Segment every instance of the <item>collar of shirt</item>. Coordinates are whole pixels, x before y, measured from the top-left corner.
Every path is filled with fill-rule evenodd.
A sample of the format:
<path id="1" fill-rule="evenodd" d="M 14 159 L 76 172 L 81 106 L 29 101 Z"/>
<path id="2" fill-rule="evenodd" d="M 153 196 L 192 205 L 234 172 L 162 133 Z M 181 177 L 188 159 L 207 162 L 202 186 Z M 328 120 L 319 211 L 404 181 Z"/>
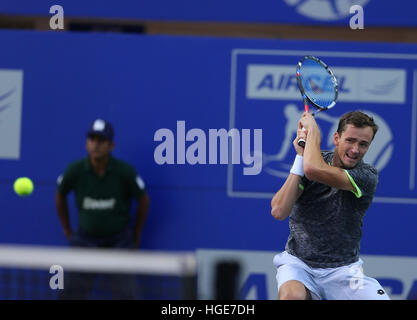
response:
<path id="1" fill-rule="evenodd" d="M 104 175 L 105 175 L 114 168 L 115 162 L 114 158 L 110 155 Z M 91 164 L 88 157 L 84 160 L 84 169 L 87 171 L 95 173 Z"/>

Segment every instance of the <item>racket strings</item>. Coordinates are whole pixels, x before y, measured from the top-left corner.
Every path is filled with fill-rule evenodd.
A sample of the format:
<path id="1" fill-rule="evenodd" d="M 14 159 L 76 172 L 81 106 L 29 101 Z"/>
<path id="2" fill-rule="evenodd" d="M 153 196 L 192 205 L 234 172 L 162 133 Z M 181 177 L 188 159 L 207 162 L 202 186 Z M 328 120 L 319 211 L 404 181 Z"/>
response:
<path id="1" fill-rule="evenodd" d="M 332 104 L 336 97 L 336 92 L 335 87 L 334 80 L 330 73 L 319 63 L 315 61 L 310 59 L 306 59 L 303 63 L 298 72 L 300 78 L 306 95 L 311 101 L 317 105 L 322 108 L 326 108 Z"/>

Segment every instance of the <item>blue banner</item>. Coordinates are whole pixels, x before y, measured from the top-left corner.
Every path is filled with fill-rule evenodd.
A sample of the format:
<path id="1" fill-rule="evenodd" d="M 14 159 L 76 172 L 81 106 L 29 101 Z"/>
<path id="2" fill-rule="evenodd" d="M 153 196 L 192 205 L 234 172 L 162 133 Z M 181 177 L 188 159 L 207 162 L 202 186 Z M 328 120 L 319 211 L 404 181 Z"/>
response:
<path id="1" fill-rule="evenodd" d="M 262 157 L 262 174 L 254 176 L 242 174 L 242 170 L 235 165 L 231 171 L 229 185 L 229 193 L 236 195 L 272 197 L 276 187 L 276 179 L 285 179 L 293 161 L 292 141 L 296 133 L 298 121 L 304 109 L 300 102 L 301 97 L 297 86 L 294 68 L 294 59 L 310 54 L 318 56 L 331 66 L 339 82 L 339 97 L 336 107 L 324 113 L 318 113 L 316 117 L 323 134 L 322 149 L 333 149 L 333 135 L 336 130 L 340 116 L 350 110 L 359 109 L 372 116 L 379 125 L 379 130 L 364 160 L 376 167 L 379 173 L 380 183 L 374 202 L 417 203 L 416 158 L 417 101 L 415 95 L 417 91 L 417 55 L 373 52 L 347 52 L 300 50 L 269 50 L 235 49 L 232 55 L 232 62 L 235 66 L 232 74 L 232 88 L 231 119 L 232 127 L 244 127 L 249 125 L 263 129 L 264 135 L 276 137 L 270 140 L 264 139 Z M 400 137 L 409 137 L 406 143 L 400 143 Z"/>

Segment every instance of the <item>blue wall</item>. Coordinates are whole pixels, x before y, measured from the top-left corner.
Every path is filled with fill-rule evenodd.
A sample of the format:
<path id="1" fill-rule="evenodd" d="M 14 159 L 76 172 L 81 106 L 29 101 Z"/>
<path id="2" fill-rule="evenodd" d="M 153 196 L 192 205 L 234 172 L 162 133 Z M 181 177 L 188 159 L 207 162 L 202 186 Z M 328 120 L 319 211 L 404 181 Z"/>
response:
<path id="1" fill-rule="evenodd" d="M 263 173 L 258 176 L 241 176 L 242 165 L 236 165 L 228 172 L 228 165 L 157 165 L 154 159 L 154 149 L 159 143 L 154 140 L 154 133 L 161 128 L 167 128 L 176 133 L 176 120 L 185 120 L 187 129 L 199 128 L 207 133 L 210 128 L 230 128 L 232 100 L 237 111 L 233 122 L 236 128 L 262 128 L 264 151 L 270 153 L 277 150 L 284 137 L 283 104 L 294 103 L 302 111 L 302 105 L 297 96 L 286 101 L 275 99 L 246 99 L 244 93 L 247 66 L 253 64 L 280 64 L 294 66 L 303 53 L 321 51 L 330 65 L 354 68 L 371 67 L 406 70 L 404 103 L 368 103 L 344 100 L 327 115 L 336 117 L 350 109 L 358 107 L 377 112 L 389 125 L 393 134 L 394 151 L 381 173 L 381 180 L 377 195 L 380 200 L 371 206 L 364 220 L 362 254 L 417 255 L 415 226 L 417 222 L 416 189 L 409 188 L 410 137 L 416 104 L 414 95 L 417 45 L 401 45 L 288 41 L 95 34 L 24 32 L 1 31 L 0 69 L 18 69 L 24 71 L 20 156 L 18 160 L 0 159 L 0 243 L 67 245 L 55 210 L 54 195 L 57 177 L 68 163 L 85 155 L 85 132 L 93 119 L 103 117 L 112 121 L 116 130 L 116 148 L 114 154 L 134 165 L 147 184 L 151 205 L 143 236 L 142 246 L 149 249 L 188 250 L 199 248 L 283 250 L 288 234 L 288 222 L 275 221 L 270 214 L 270 194 L 278 190 L 284 179 Z M 14 178 L 27 175 L 35 181 L 35 192 L 29 197 L 21 198 L 14 194 L 12 187 Z M 391 53 L 391 57 L 368 58 L 364 57 L 351 58 L 333 56 L 328 53 Z M 76 223 L 76 212 L 71 198 L 72 222 Z M 286 163 L 295 156 L 291 149 L 285 159 Z M 238 48 L 250 49 L 254 51 L 234 50 Z M 235 180 L 229 181 L 231 171 Z"/>

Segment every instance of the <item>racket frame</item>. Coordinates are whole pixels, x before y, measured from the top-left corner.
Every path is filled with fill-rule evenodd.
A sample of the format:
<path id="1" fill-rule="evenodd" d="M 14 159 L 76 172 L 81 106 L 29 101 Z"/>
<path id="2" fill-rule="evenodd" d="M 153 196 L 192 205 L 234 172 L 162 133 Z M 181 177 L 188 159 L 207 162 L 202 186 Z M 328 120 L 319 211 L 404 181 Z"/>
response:
<path id="1" fill-rule="evenodd" d="M 334 74 L 327 64 L 320 59 L 314 56 L 309 55 L 302 58 L 298 63 L 296 69 L 296 74 L 297 84 L 303 100 L 304 104 L 305 112 L 309 112 L 309 104 L 315 108 L 313 112 L 313 117 L 317 113 L 323 111 L 333 108 L 336 104 L 336 101 L 338 97 L 338 83 L 336 78 Z M 316 62 L 322 66 L 328 73 L 331 77 L 332 82 L 334 86 L 334 90 L 335 94 L 334 98 L 331 104 L 327 106 L 321 106 L 314 102 L 305 92 L 304 88 L 302 84 L 302 78 L 301 80 L 300 70 L 305 60 L 312 60 Z M 298 141 L 298 145 L 304 148 L 305 146 L 305 140 L 301 138 Z"/>

